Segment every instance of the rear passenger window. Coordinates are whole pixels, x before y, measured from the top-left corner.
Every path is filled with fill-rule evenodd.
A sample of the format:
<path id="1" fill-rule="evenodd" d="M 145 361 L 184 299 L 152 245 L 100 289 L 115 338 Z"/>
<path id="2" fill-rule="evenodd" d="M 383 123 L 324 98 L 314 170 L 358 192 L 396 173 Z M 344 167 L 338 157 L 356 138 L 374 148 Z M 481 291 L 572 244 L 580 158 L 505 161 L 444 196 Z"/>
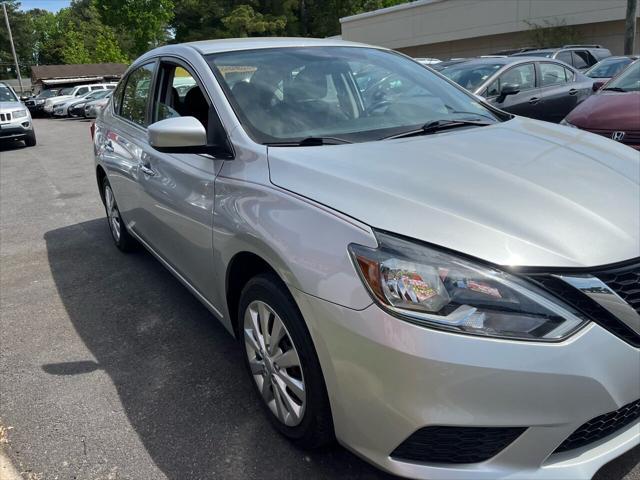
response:
<path id="1" fill-rule="evenodd" d="M 573 65 L 572 60 L 572 56 L 570 51 L 563 51 L 557 54 L 556 59 L 560 61 L 561 61 L 570 65 Z"/>
<path id="2" fill-rule="evenodd" d="M 103 87 L 99 86 L 95 86 L 91 87 L 91 89 L 92 91 L 99 90 L 103 89 Z"/>
<path id="3" fill-rule="evenodd" d="M 150 86 L 155 66 L 155 62 L 142 66 L 130 73 L 126 81 L 121 103 L 120 108 L 120 116 L 141 126 L 147 126 L 146 117 L 147 102 L 149 97 Z"/>
<path id="4" fill-rule="evenodd" d="M 584 51 L 575 51 L 572 53 L 573 61 L 573 66 L 577 69 L 584 69 L 590 66 L 589 56 L 588 52 Z"/>
<path id="5" fill-rule="evenodd" d="M 566 83 L 566 79 L 565 68 L 558 64 L 549 63 L 543 62 L 545 63 L 540 63 L 541 83 L 541 87 Z"/>

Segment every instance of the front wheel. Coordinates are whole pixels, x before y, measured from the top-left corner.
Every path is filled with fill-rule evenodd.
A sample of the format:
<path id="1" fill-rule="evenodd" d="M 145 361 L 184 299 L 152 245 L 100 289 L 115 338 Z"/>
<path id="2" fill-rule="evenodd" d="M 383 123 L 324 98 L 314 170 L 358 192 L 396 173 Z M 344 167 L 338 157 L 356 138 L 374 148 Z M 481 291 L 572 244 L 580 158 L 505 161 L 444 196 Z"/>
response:
<path id="1" fill-rule="evenodd" d="M 245 351 L 245 364 L 267 412 L 268 417 L 277 430 L 303 448 L 317 448 L 331 442 L 334 437 L 332 418 L 321 368 L 310 336 L 300 313 L 284 284 L 273 274 L 263 274 L 255 277 L 247 283 L 241 294 L 239 316 L 241 338 Z"/>
<path id="2" fill-rule="evenodd" d="M 111 234 L 115 244 L 121 251 L 126 252 L 135 251 L 138 245 L 137 242 L 129 233 L 123 221 L 110 184 L 106 177 L 102 181 L 103 191 L 103 196 L 108 223 Z"/>
<path id="3" fill-rule="evenodd" d="M 36 146 L 37 140 L 36 142 L 36 138 L 35 131 L 32 129 L 26 136 L 24 142 L 25 140 L 25 144 L 27 147 L 31 147 Z"/>

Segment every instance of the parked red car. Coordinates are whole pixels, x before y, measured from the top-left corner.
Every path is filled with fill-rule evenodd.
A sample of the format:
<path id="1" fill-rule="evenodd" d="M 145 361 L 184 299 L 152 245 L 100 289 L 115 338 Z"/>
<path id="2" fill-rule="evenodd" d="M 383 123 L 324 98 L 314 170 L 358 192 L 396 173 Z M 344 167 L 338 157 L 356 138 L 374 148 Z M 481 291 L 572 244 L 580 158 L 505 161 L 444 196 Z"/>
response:
<path id="1" fill-rule="evenodd" d="M 640 60 L 636 60 L 618 75 L 605 84 L 598 92 L 588 98 L 567 115 L 561 124 L 576 127 L 594 133 L 602 135 L 625 144 L 640 151 Z"/>

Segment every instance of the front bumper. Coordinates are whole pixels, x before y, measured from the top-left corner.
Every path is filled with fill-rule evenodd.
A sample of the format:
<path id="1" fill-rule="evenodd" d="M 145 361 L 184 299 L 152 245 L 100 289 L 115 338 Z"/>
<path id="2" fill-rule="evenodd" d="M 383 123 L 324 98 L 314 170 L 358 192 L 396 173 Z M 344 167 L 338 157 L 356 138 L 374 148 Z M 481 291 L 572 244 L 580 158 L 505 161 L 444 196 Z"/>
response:
<path id="1" fill-rule="evenodd" d="M 552 344 L 499 340 L 448 333 L 417 326 L 390 316 L 373 304 L 362 311 L 351 310 L 294 290 L 294 296 L 308 324 L 322 367 L 330 399 L 337 438 L 347 447 L 384 470 L 405 477 L 423 479 L 588 479 L 604 464 L 640 443 L 640 425 L 636 421 L 602 440 L 578 449 L 555 454 L 554 450 L 580 426 L 601 414 L 613 411 L 640 398 L 640 352 L 596 324 L 591 324 L 566 341 Z M 427 426 L 503 427 L 526 427 L 524 433 L 494 457 L 480 464 L 431 464 L 393 459 L 390 453 L 416 431 Z"/>
<path id="2" fill-rule="evenodd" d="M 32 122 L 30 118 L 25 118 L 20 121 L 15 121 L 10 123 L 6 123 L 0 124 L 0 139 L 4 140 L 15 139 L 20 139 L 27 135 L 33 128 Z"/>
<path id="3" fill-rule="evenodd" d="M 38 104 L 32 104 L 28 102 L 27 101 L 26 105 L 28 109 L 31 113 L 32 114 L 42 113 L 44 109 L 44 103 Z"/>

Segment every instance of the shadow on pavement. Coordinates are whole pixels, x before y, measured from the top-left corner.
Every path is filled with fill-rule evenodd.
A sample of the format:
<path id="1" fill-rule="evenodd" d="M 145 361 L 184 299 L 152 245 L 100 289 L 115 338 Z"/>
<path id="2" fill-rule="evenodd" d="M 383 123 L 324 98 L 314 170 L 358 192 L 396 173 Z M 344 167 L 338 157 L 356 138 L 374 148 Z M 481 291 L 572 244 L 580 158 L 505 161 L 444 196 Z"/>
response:
<path id="1" fill-rule="evenodd" d="M 0 140 L 0 152 L 16 150 L 20 150 L 21 149 L 26 148 L 24 141 L 20 140 Z"/>
<path id="2" fill-rule="evenodd" d="M 241 351 L 236 342 L 209 312 L 158 262 L 147 252 L 124 255 L 113 246 L 105 219 L 99 219 L 46 232 L 45 237 L 50 267 L 60 297 L 76 330 L 96 360 L 43 365 L 43 371 L 53 375 L 79 375 L 99 369 L 104 370 L 112 379 L 129 420 L 155 464 L 171 479 L 243 479 L 247 478 L 374 479 L 389 478 L 340 447 L 310 454 L 297 449 L 275 432 L 265 417 L 242 363 Z"/>

